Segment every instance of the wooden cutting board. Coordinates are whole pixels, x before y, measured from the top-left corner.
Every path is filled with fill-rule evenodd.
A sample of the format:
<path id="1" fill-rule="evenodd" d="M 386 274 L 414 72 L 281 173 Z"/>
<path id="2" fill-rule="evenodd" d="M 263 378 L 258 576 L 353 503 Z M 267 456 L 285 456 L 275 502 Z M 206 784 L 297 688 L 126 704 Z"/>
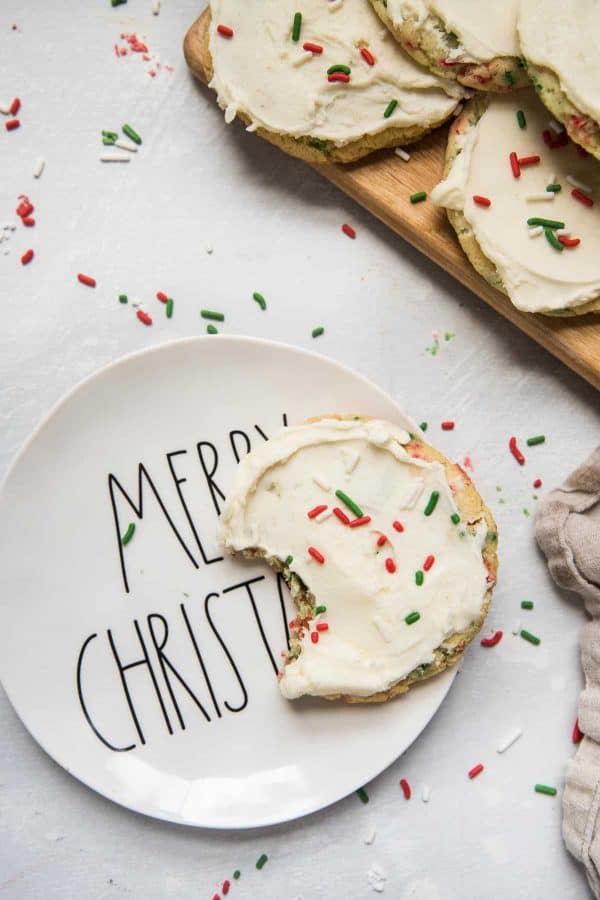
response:
<path id="1" fill-rule="evenodd" d="M 563 319 L 520 313 L 505 296 L 490 286 L 474 271 L 464 255 L 444 212 L 429 202 L 413 205 L 409 201 L 409 195 L 420 190 L 430 191 L 441 178 L 446 144 L 446 128 L 441 128 L 410 148 L 411 160 L 406 164 L 390 150 L 377 153 L 358 163 L 345 166 L 331 164 L 315 166 L 318 171 L 415 247 L 593 385 L 600 390 L 600 314 Z M 204 37 L 208 22 L 208 11 L 205 11 L 189 29 L 184 42 L 184 55 L 193 74 L 203 83 L 207 82 Z"/>

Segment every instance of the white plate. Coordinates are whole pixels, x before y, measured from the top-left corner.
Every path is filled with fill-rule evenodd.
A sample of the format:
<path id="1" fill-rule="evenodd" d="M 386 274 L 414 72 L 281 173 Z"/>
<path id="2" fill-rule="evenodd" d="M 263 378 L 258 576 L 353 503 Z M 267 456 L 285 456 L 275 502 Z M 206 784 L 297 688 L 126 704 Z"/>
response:
<path id="1" fill-rule="evenodd" d="M 286 640 L 284 619 L 293 615 L 286 589 L 280 602 L 277 578 L 262 565 L 220 557 L 215 540 L 216 508 L 229 487 L 238 456 L 280 427 L 285 413 L 291 425 L 319 412 L 356 411 L 404 422 L 402 412 L 390 398 L 360 376 L 317 355 L 266 341 L 219 336 L 173 342 L 126 358 L 83 382 L 52 411 L 18 456 L 0 493 L 0 675 L 11 701 L 31 734 L 56 761 L 91 788 L 132 809 L 174 822 L 211 827 L 249 827 L 276 823 L 315 811 L 343 797 L 376 776 L 410 745 L 439 707 L 453 680 L 452 673 L 443 674 L 390 704 L 349 706 L 315 701 L 286 702 L 279 693 L 274 672 Z M 130 507 L 111 474 L 136 505 L 140 462 L 154 486 L 143 476 L 143 519 Z M 132 521 L 138 526 L 132 539 L 124 548 L 118 539 Z M 162 666 L 155 645 L 161 647 L 168 627 Z M 117 655 L 123 665 L 142 663 L 119 674 Z"/>

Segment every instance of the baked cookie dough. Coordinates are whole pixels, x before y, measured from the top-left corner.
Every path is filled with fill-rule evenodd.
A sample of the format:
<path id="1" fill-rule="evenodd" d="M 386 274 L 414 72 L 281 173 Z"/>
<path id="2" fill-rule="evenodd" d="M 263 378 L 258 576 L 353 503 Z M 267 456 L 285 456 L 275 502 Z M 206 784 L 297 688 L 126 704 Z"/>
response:
<path id="1" fill-rule="evenodd" d="M 490 3 L 483 0 L 371 0 L 373 7 L 401 45 L 415 60 L 436 74 L 459 82 L 467 87 L 482 91 L 505 92 L 525 86 L 528 81 L 521 62 L 516 31 L 516 21 L 518 0 Z"/>
<path id="2" fill-rule="evenodd" d="M 468 103 L 450 130 L 444 180 L 432 191 L 431 200 L 444 208 L 472 265 L 491 285 L 507 294 L 515 306 L 522 311 L 550 315 L 578 315 L 600 309 L 600 207 L 597 200 L 600 190 L 600 169 L 591 157 L 582 158 L 580 147 L 547 131 L 547 111 L 532 90 L 506 97 L 478 96 Z"/>
<path id="3" fill-rule="evenodd" d="M 600 160 L 600 62 L 599 45 L 600 23 L 600 4 L 594 0 L 563 0 L 559 3 L 547 0 L 522 0 L 519 8 L 518 29 L 522 54 L 526 61 L 528 72 L 542 101 L 556 119 L 565 126 L 570 137 L 592 155 Z"/>
<path id="4" fill-rule="evenodd" d="M 220 534 L 227 551 L 264 559 L 287 580 L 297 607 L 290 647 L 279 683 L 282 694 L 289 700 L 308 695 L 351 702 L 381 702 L 407 691 L 411 686 L 454 665 L 484 623 L 497 573 L 497 537 L 494 519 L 463 470 L 401 425 L 360 416 L 329 416 L 284 429 L 241 460 L 220 521 Z"/>
<path id="5" fill-rule="evenodd" d="M 386 32 L 366 0 L 273 0 L 211 0 L 209 24 L 206 31 L 210 84 L 229 123 L 238 115 L 248 128 L 293 155 L 312 163 L 351 162 L 381 148 L 414 142 L 450 117 L 464 94 L 459 87 L 418 67 Z"/>

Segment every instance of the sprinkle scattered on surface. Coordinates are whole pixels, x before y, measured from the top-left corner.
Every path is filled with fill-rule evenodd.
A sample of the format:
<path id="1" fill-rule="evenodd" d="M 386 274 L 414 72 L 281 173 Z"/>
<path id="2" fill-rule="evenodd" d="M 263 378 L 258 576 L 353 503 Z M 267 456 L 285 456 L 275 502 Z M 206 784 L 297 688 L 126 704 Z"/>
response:
<path id="1" fill-rule="evenodd" d="M 40 178 L 44 170 L 45 166 L 45 160 L 40 157 L 35 162 L 33 170 L 33 176 L 36 178 Z"/>
<path id="2" fill-rule="evenodd" d="M 79 282 L 87 286 L 92 287 L 96 287 L 96 280 L 92 277 L 82 273 L 78 273 L 77 277 Z"/>
<path id="3" fill-rule="evenodd" d="M 429 786 L 428 785 L 424 785 L 422 789 L 422 801 L 427 804 L 430 800 L 431 796 L 431 790 Z"/>
<path id="4" fill-rule="evenodd" d="M 573 726 L 572 735 L 572 743 L 576 744 L 580 743 L 583 739 L 584 735 L 579 726 L 579 721 L 577 718 Z"/>
<path id="5" fill-rule="evenodd" d="M 128 124 L 123 124 L 122 129 L 123 133 L 131 140 L 138 145 L 142 145 L 142 139 L 138 133 Z"/>
<path id="6" fill-rule="evenodd" d="M 545 435 L 539 435 L 528 438 L 526 441 L 527 446 L 534 446 L 545 443 Z"/>
<path id="7" fill-rule="evenodd" d="M 407 625 L 411 625 L 415 623 L 420 620 L 421 616 L 419 612 L 415 611 L 407 615 L 404 620 Z"/>
<path id="8" fill-rule="evenodd" d="M 433 513 L 437 505 L 440 495 L 438 491 L 433 491 L 431 494 L 426 506 L 424 510 L 424 515 L 429 516 Z"/>
<path id="9" fill-rule="evenodd" d="M 202 309 L 200 312 L 201 317 L 206 320 L 209 320 L 223 322 L 225 318 L 224 314 L 220 312 L 206 309 Z"/>
<path id="10" fill-rule="evenodd" d="M 487 638 L 482 638 L 480 641 L 481 646 L 489 648 L 496 646 L 501 640 L 503 636 L 503 630 L 498 630 L 491 636 Z"/>
<path id="11" fill-rule="evenodd" d="M 511 453 L 516 460 L 520 465 L 524 465 L 526 460 L 524 456 L 518 447 L 516 437 L 510 437 L 508 446 Z"/>
<path id="12" fill-rule="evenodd" d="M 138 309 L 136 312 L 136 315 L 139 321 L 140 321 L 147 326 L 151 326 L 153 323 L 151 316 L 142 309 Z"/>
<path id="13" fill-rule="evenodd" d="M 528 631 L 524 629 L 521 629 L 520 636 L 527 641 L 537 646 L 541 643 L 541 639 Z"/>
<path id="14" fill-rule="evenodd" d="M 425 201 L 427 198 L 427 192 L 423 191 L 419 191 L 410 195 L 410 200 L 411 204 L 414 204 Z"/>
<path id="15" fill-rule="evenodd" d="M 469 770 L 468 775 L 469 779 L 473 779 L 483 772 L 484 768 L 482 763 L 476 765 L 471 769 Z"/>
<path id="16" fill-rule="evenodd" d="M 338 498 L 353 512 L 357 519 L 362 519 L 364 515 L 363 511 L 358 504 L 349 497 L 345 492 L 338 488 L 335 493 Z"/>
<path id="17" fill-rule="evenodd" d="M 214 335 L 219 333 L 217 327 L 211 324 L 208 324 L 206 330 L 208 334 Z"/>
<path id="18" fill-rule="evenodd" d="M 479 195 L 473 195 L 473 199 L 474 203 L 478 205 L 486 208 L 491 206 L 491 200 L 485 196 Z"/>
<path id="19" fill-rule="evenodd" d="M 124 546 L 128 544 L 131 540 L 135 532 L 136 528 L 135 523 L 131 522 L 128 526 L 125 532 L 121 538 L 121 544 Z"/>
<path id="20" fill-rule="evenodd" d="M 312 338 L 317 338 L 323 335 L 325 331 L 324 327 L 322 326 L 318 326 L 313 329 L 311 333 Z"/>
<path id="21" fill-rule="evenodd" d="M 34 252 L 32 249 L 28 249 L 21 257 L 21 261 L 22 265 L 26 265 L 30 263 L 34 257 Z"/>
<path id="22" fill-rule="evenodd" d="M 345 222 L 341 227 L 341 229 L 349 238 L 354 239 L 356 238 L 356 232 L 354 228 Z"/>
<path id="23" fill-rule="evenodd" d="M 516 114 L 518 124 L 520 129 L 526 129 L 526 118 L 524 113 L 522 110 L 518 110 Z"/>
<path id="24" fill-rule="evenodd" d="M 362 787 L 355 792 L 363 804 L 365 804 L 369 802 L 369 798 L 367 793 L 365 789 Z"/>
<path id="25" fill-rule="evenodd" d="M 268 860 L 268 857 L 264 852 L 258 859 L 256 863 L 256 867 L 258 870 L 262 870 L 262 869 Z"/>
<path id="26" fill-rule="evenodd" d="M 544 794 L 550 796 L 556 796 L 557 792 L 556 788 L 547 785 L 541 784 L 537 784 L 533 787 L 536 793 Z"/>
<path id="27" fill-rule="evenodd" d="M 392 99 L 388 104 L 383 114 L 386 119 L 392 115 L 398 104 L 398 102 L 396 99 Z"/>
<path id="28" fill-rule="evenodd" d="M 449 431 L 454 430 L 455 424 L 455 422 L 450 420 L 449 420 L 441 422 L 441 426 L 442 430 Z"/>
<path id="29" fill-rule="evenodd" d="M 234 34 L 233 29 L 223 24 L 218 24 L 216 29 L 218 33 L 222 36 L 226 38 L 232 38 Z"/>
<path id="30" fill-rule="evenodd" d="M 372 845 L 375 839 L 376 835 L 376 827 L 372 822 L 367 825 L 367 827 L 364 838 L 364 843 L 367 845 Z"/>
<path id="31" fill-rule="evenodd" d="M 519 740 L 523 733 L 521 728 L 517 728 L 512 732 L 501 742 L 497 748 L 497 752 L 501 754 L 505 752 L 515 743 Z"/>
<path id="32" fill-rule="evenodd" d="M 522 609 L 531 610 L 535 607 L 533 601 L 526 600 L 522 600 L 520 605 Z"/>
<path id="33" fill-rule="evenodd" d="M 258 305 L 263 312 L 267 307 L 266 301 L 263 295 L 258 292 L 253 292 L 252 296 L 254 300 Z"/>
<path id="34" fill-rule="evenodd" d="M 104 163 L 128 163 L 131 161 L 131 157 L 127 154 L 123 153 L 104 153 L 100 155 L 99 160 Z"/>
<path id="35" fill-rule="evenodd" d="M 400 147 L 394 149 L 394 153 L 406 163 L 410 161 L 410 155 L 407 151 Z"/>
<path id="36" fill-rule="evenodd" d="M 405 799 L 409 800 L 412 794 L 410 785 L 407 780 L 403 778 L 399 783 L 404 795 Z"/>

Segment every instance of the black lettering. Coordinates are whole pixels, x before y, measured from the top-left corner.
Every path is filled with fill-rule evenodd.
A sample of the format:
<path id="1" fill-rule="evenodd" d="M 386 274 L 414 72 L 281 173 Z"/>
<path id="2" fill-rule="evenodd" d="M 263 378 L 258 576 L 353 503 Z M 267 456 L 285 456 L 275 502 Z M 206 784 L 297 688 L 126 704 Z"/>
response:
<path id="1" fill-rule="evenodd" d="M 251 585 L 265 580 L 265 576 L 260 576 L 250 580 L 234 585 L 223 590 L 224 594 L 242 587 L 246 588 L 263 643 L 266 649 L 272 665 L 276 674 L 279 672 L 276 662 L 266 637 L 258 611 L 254 597 L 252 593 Z"/>
<path id="2" fill-rule="evenodd" d="M 218 598 L 220 594 L 214 593 L 209 593 L 205 599 L 204 605 L 206 617 L 213 632 L 224 652 L 235 674 L 243 694 L 243 701 L 241 705 L 237 707 L 233 707 L 226 700 L 224 704 L 227 709 L 232 712 L 237 712 L 241 711 L 247 706 L 248 700 L 248 695 L 240 674 L 230 653 L 226 645 L 216 627 L 210 615 L 209 606 L 209 601 L 213 598 Z"/>
<path id="3" fill-rule="evenodd" d="M 202 713 L 207 721 L 212 721 L 201 703 L 183 677 L 176 669 L 164 652 L 164 648 L 168 640 L 169 631 L 167 621 L 163 615 L 155 614 L 148 614 L 147 621 L 149 630 L 158 658 L 162 673 L 182 730 L 186 728 L 185 723 L 176 699 L 167 670 L 167 668 L 179 682 Z M 160 644 L 157 638 L 153 623 L 156 618 L 163 625 L 163 635 Z"/>
<path id="4" fill-rule="evenodd" d="M 135 743 L 125 746 L 120 747 L 113 744 L 105 738 L 96 726 L 88 710 L 83 696 L 82 677 L 82 668 L 84 655 L 88 646 L 98 635 L 95 633 L 88 636 L 81 647 L 77 665 L 77 688 L 80 704 L 84 715 L 90 727 L 98 739 L 107 747 L 111 750 L 117 752 L 125 752 L 134 749 L 136 745 Z"/>
<path id="5" fill-rule="evenodd" d="M 255 424 L 254 427 L 256 430 L 265 441 L 268 441 L 269 439 L 267 435 L 264 432 L 259 426 Z"/>
<path id="6" fill-rule="evenodd" d="M 197 444 L 197 449 L 202 468 L 208 484 L 213 504 L 218 515 L 220 515 L 220 507 L 217 498 L 218 497 L 225 502 L 225 495 L 218 486 L 213 478 L 218 466 L 218 454 L 215 446 L 209 442 L 204 441 Z M 202 448 L 210 448 L 213 455 L 212 468 L 209 473 L 208 467 L 205 461 Z"/>
<path id="7" fill-rule="evenodd" d="M 184 604 L 181 602 L 180 607 L 182 614 L 185 623 L 199 663 L 203 673 L 206 683 L 209 692 L 216 712 L 220 719 L 222 716 L 212 686 L 202 655 L 188 617 Z"/>
<path id="8" fill-rule="evenodd" d="M 219 556 L 212 558 L 208 558 L 204 550 L 203 546 L 188 508 L 182 491 L 180 485 L 187 482 L 187 478 L 178 477 L 173 466 L 172 457 L 187 453 L 186 449 L 167 453 L 167 459 L 170 471 L 174 481 L 180 501 L 183 507 L 186 517 L 196 541 L 198 548 L 200 551 L 204 564 L 208 565 L 223 560 L 223 556 Z"/>
<path id="9" fill-rule="evenodd" d="M 236 441 L 234 440 L 234 436 L 239 436 L 243 438 L 245 442 L 246 446 L 245 454 L 248 454 L 251 449 L 251 443 L 246 433 L 240 430 L 232 430 L 229 435 L 230 443 L 237 463 L 241 462 L 240 461 L 240 455 L 237 448 Z"/>
<path id="10" fill-rule="evenodd" d="M 143 658 L 127 664 L 122 663 L 116 649 L 111 630 L 107 629 L 107 635 L 121 679 L 122 685 L 133 721 L 142 744 L 146 743 L 128 687 L 125 673 L 132 668 L 143 665 L 147 666 L 169 734 L 173 735 L 173 730 L 161 695 L 159 687 L 143 638 L 138 621 L 134 619 L 134 625 L 143 653 Z"/>
<path id="11" fill-rule="evenodd" d="M 124 549 L 121 543 L 121 535 L 122 531 L 119 521 L 114 488 L 118 489 L 138 518 L 143 520 L 144 510 L 143 484 L 145 479 L 178 541 L 195 568 L 199 568 L 198 564 L 185 543 L 164 504 L 153 482 L 144 465 L 140 463 L 138 469 L 138 500 L 137 504 L 132 500 L 118 480 L 111 472 L 108 477 L 109 490 L 115 524 L 117 544 L 119 551 L 120 562 L 125 591 L 129 594 L 129 587 L 124 556 Z"/>

